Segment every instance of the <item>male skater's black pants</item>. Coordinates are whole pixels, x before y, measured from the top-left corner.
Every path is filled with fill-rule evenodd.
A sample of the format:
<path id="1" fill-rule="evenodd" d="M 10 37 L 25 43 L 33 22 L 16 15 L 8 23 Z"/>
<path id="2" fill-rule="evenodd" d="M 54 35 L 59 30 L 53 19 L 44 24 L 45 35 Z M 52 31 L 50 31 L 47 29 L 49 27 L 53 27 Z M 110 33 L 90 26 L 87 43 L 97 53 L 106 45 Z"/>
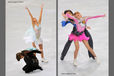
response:
<path id="1" fill-rule="evenodd" d="M 67 41 L 61 54 L 61 60 L 64 60 L 64 58 L 66 55 L 69 49 L 72 42 L 73 41 L 68 39 L 68 41 Z M 93 49 L 93 41 L 91 36 L 89 32 L 87 32 L 89 31 L 85 29 L 85 31 L 84 31 L 86 36 L 90 38 L 88 41 L 89 44 L 92 49 Z M 88 54 L 90 58 L 91 56 L 94 60 L 94 56 L 88 51 Z"/>

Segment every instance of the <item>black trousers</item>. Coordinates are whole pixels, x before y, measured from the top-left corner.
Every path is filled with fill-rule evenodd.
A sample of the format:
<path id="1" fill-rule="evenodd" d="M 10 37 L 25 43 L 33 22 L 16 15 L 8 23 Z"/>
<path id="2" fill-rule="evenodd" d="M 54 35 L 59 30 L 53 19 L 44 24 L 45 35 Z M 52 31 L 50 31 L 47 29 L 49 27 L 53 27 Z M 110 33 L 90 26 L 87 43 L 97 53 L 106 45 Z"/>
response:
<path id="1" fill-rule="evenodd" d="M 61 60 L 65 60 L 64 59 L 71 45 L 72 41 L 72 40 L 67 39 L 69 40 L 67 41 L 61 54 Z M 93 40 L 89 32 L 87 32 L 89 31 L 85 29 L 85 31 L 84 31 L 86 36 L 90 38 L 88 41 L 89 44 L 92 49 L 93 49 Z M 90 58 L 91 56 L 94 60 L 94 56 L 88 51 L 88 54 Z"/>
<path id="2" fill-rule="evenodd" d="M 33 63 L 35 64 L 26 65 L 22 68 L 24 72 L 25 70 L 25 73 L 28 73 L 33 71 L 34 70 L 38 69 L 43 70 L 42 67 L 40 67 L 37 63 Z"/>

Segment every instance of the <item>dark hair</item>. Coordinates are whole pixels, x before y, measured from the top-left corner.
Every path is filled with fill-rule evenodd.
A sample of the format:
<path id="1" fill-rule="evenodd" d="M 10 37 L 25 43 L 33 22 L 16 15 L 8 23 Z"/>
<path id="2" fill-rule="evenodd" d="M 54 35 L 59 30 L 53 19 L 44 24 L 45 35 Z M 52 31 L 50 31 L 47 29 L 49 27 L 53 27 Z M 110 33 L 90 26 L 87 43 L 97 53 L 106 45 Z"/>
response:
<path id="1" fill-rule="evenodd" d="M 64 13 L 65 14 L 68 12 L 70 12 L 73 16 L 73 12 L 70 10 L 65 10 Z M 67 19 L 73 23 L 74 21 L 75 20 L 69 18 Z"/>
<path id="2" fill-rule="evenodd" d="M 70 10 L 65 10 L 64 13 L 65 14 L 68 12 L 72 13 L 72 14 L 74 13 Z"/>
<path id="3" fill-rule="evenodd" d="M 21 52 L 20 52 L 16 54 L 16 58 L 19 62 L 21 58 L 21 56 L 23 56 Z"/>

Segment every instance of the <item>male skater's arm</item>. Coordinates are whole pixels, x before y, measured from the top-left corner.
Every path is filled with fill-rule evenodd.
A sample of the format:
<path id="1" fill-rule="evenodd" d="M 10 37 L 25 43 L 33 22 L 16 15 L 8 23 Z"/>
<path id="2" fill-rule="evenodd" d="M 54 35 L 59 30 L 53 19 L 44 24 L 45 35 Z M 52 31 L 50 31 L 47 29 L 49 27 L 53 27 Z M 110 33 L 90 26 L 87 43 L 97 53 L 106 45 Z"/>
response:
<path id="1" fill-rule="evenodd" d="M 29 54 L 38 53 L 42 53 L 38 50 L 33 50 L 28 53 Z"/>
<path id="2" fill-rule="evenodd" d="M 62 27 L 66 26 L 68 23 L 72 23 L 69 21 L 62 21 L 61 24 L 62 22 Z"/>

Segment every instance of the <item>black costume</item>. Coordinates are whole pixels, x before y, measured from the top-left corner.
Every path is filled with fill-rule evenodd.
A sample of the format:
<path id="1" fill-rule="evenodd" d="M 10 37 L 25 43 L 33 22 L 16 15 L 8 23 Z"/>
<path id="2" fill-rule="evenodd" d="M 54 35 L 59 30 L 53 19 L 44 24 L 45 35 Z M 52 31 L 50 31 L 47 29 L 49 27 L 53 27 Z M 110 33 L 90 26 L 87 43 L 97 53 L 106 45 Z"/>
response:
<path id="1" fill-rule="evenodd" d="M 28 73 L 34 70 L 38 69 L 43 70 L 42 67 L 39 66 L 39 62 L 37 58 L 34 53 L 41 53 L 41 52 L 37 50 L 27 51 L 29 50 L 24 50 L 23 52 L 22 50 L 23 57 L 24 55 L 24 60 L 26 64 L 23 68 L 23 71 L 24 69 L 25 73 Z"/>

